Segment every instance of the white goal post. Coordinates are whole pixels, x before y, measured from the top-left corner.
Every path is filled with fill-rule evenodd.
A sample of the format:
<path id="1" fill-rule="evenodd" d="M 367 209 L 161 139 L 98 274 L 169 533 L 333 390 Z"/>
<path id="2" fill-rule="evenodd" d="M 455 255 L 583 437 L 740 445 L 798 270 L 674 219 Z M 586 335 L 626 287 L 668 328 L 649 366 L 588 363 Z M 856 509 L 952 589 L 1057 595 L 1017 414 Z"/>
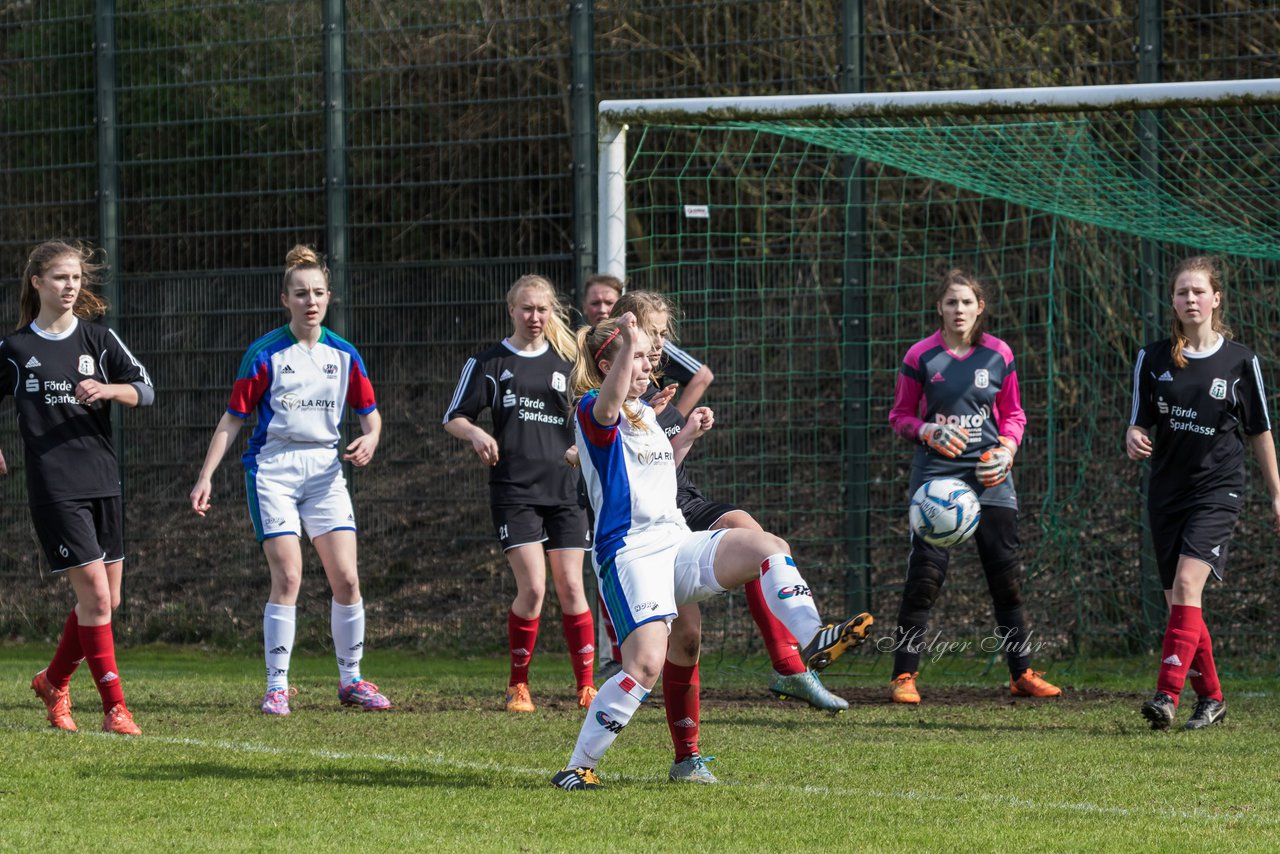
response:
<path id="1" fill-rule="evenodd" d="M 1114 85 L 916 92 L 619 100 L 603 100 L 598 107 L 598 270 L 626 279 L 626 135 L 628 122 L 675 124 L 707 124 L 717 122 L 791 118 L 834 119 L 897 116 L 903 117 L 960 113 L 969 115 L 1112 110 L 1154 110 L 1163 108 L 1228 103 L 1280 105 L 1280 78 Z"/>

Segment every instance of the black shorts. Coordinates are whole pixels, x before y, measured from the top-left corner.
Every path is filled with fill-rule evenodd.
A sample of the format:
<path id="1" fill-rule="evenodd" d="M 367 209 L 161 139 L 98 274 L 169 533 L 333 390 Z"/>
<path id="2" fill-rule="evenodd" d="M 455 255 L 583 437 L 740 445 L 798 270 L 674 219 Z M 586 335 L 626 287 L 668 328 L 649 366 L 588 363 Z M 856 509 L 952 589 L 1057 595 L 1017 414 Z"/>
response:
<path id="1" fill-rule="evenodd" d="M 31 507 L 33 525 L 52 572 L 57 573 L 101 560 L 105 563 L 117 562 L 124 559 L 123 539 L 122 500 L 120 496 L 99 498 L 76 499 Z"/>
<path id="2" fill-rule="evenodd" d="M 545 505 L 506 504 L 491 506 L 492 517 L 503 551 L 524 545 L 544 543 L 547 550 L 570 549 L 590 550 L 592 543 L 592 537 L 585 510 L 577 505 Z"/>
<path id="3" fill-rule="evenodd" d="M 1179 559 L 1183 555 L 1199 560 L 1209 565 L 1217 579 L 1222 580 L 1228 553 L 1228 548 L 1240 512 L 1238 508 L 1218 505 L 1205 505 L 1168 513 L 1150 514 L 1150 521 L 1159 572 L 1164 590 L 1172 589 Z"/>
<path id="4" fill-rule="evenodd" d="M 699 495 L 681 493 L 677 495 L 678 507 L 688 526 L 693 531 L 708 531 L 723 516 L 738 509 L 732 504 L 713 502 L 707 500 Z"/>

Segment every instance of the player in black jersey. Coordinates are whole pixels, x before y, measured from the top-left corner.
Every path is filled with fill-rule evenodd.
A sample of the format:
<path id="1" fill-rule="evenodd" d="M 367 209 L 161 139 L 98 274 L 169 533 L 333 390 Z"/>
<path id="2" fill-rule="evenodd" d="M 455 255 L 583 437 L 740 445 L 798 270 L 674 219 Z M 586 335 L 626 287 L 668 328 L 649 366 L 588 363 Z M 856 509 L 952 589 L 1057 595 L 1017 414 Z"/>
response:
<path id="1" fill-rule="evenodd" d="M 1280 534 L 1280 478 L 1259 362 L 1253 351 L 1233 341 L 1223 318 L 1222 272 L 1215 258 L 1195 256 L 1182 261 L 1171 275 L 1172 336 L 1141 349 L 1136 360 L 1130 425 L 1125 434 L 1126 451 L 1132 460 L 1151 459 L 1148 512 L 1161 580 L 1170 609 L 1155 696 L 1140 708 L 1153 729 L 1166 729 L 1174 722 L 1179 698 L 1189 674 L 1198 699 L 1185 729 L 1200 729 L 1223 719 L 1226 707 L 1213 659 L 1211 636 L 1203 618 L 1202 594 L 1209 575 L 1223 577 L 1230 540 L 1245 497 L 1245 443 L 1249 444 L 1261 468 L 1271 501 L 1274 529 Z"/>
<path id="2" fill-rule="evenodd" d="M 468 360 L 444 417 L 445 430 L 470 443 L 482 462 L 490 467 L 490 502 L 494 525 L 518 586 L 507 621 L 512 664 L 506 701 L 507 711 L 534 712 L 528 685 L 528 670 L 537 635 L 545 588 L 547 558 L 562 610 L 564 633 L 575 672 L 579 705 L 586 709 L 596 693 L 592 683 L 593 623 L 583 588 L 583 553 L 592 546 L 585 509 L 578 503 L 577 474 L 563 464 L 563 455 L 573 441 L 569 377 L 577 350 L 552 284 L 542 276 L 526 275 L 515 282 L 506 295 L 512 335 Z M 484 409 L 489 409 L 494 433 L 486 432 L 477 422 Z"/>
<path id="3" fill-rule="evenodd" d="M 913 494 L 923 482 L 941 477 L 963 479 L 977 494 L 983 511 L 974 537 L 993 602 L 999 645 L 1007 655 L 1012 696 L 1057 697 L 1061 692 L 1030 667 L 1029 636 L 1020 596 L 1023 574 L 1018 533 L 1018 503 L 1010 471 L 1026 425 L 1012 352 L 1005 342 L 984 332 L 984 292 L 978 280 L 959 270 L 950 270 L 938 287 L 936 306 L 942 321 L 939 331 L 909 348 L 900 367 L 889 422 L 895 433 L 916 444 L 908 494 Z M 926 634 L 930 610 L 945 581 L 951 551 L 933 546 L 913 534 L 896 634 L 886 640 L 895 653 L 891 698 L 896 703 L 919 704 L 920 698 L 916 685 L 921 647 Z"/>
<path id="4" fill-rule="evenodd" d="M 12 394 L 25 451 L 27 490 L 34 525 L 52 572 L 68 576 L 78 602 L 66 620 L 53 661 L 32 679 L 32 688 L 46 705 L 49 724 L 66 732 L 78 729 L 70 714 L 69 682 L 80 661 L 87 661 L 103 703 L 103 731 L 131 735 L 141 734 L 124 701 L 110 618 L 120 602 L 124 552 L 120 480 L 110 421 L 110 402 L 132 407 L 152 404 L 155 394 L 147 372 L 111 329 L 98 321 L 108 306 L 87 287 L 96 282 L 102 266 L 88 247 L 50 240 L 31 251 L 22 276 L 19 327 L 0 342 L 0 395 Z"/>

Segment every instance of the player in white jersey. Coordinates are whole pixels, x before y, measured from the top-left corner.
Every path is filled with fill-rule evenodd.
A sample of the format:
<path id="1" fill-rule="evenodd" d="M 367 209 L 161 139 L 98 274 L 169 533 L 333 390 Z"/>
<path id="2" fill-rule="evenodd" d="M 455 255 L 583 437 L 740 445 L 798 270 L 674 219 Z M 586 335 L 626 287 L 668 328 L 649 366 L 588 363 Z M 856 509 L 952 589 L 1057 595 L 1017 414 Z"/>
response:
<path id="1" fill-rule="evenodd" d="M 1261 370 L 1255 353 L 1233 340 L 1223 318 L 1223 281 L 1217 260 L 1196 255 L 1178 264 L 1171 277 L 1172 335 L 1143 347 L 1135 364 L 1132 412 L 1125 438 L 1127 456 L 1136 461 L 1151 458 L 1152 468 L 1148 492 L 1148 513 L 1162 585 L 1170 609 L 1154 697 L 1143 704 L 1140 711 L 1154 729 L 1167 729 L 1175 720 L 1178 701 L 1189 675 L 1198 699 L 1184 728 L 1197 731 L 1223 720 L 1226 706 L 1213 657 L 1211 634 L 1203 618 L 1202 597 L 1209 576 L 1224 577 L 1231 537 L 1244 502 L 1246 443 L 1258 462 L 1271 500 L 1271 528 L 1280 533 L 1280 479 Z"/>
<path id="2" fill-rule="evenodd" d="M 0 343 L 0 395 L 12 394 L 25 453 L 28 498 L 34 527 L 53 574 L 66 574 L 77 602 L 67 619 L 53 659 L 30 683 L 46 705 L 49 725 L 66 732 L 78 729 L 70 713 L 69 682 L 81 661 L 86 661 L 103 703 L 103 731 L 129 735 L 141 734 L 124 702 L 111 624 L 113 611 L 120 605 L 124 558 L 121 489 L 117 457 L 112 443 L 111 402 L 128 407 L 151 405 L 155 396 L 148 373 L 109 327 L 97 321 L 108 307 L 90 288 L 102 267 L 87 246 L 51 240 L 32 249 L 20 285 L 20 325 Z"/>
<path id="3" fill-rule="evenodd" d="M 264 611 L 264 649 L 268 685 L 260 708 L 266 715 L 290 715 L 289 698 L 297 692 L 288 685 L 288 672 L 296 631 L 296 604 L 302 574 L 301 534 L 307 533 L 320 558 L 332 591 L 331 627 L 339 669 L 339 703 L 368 710 L 388 710 L 392 705 L 374 684 L 362 678 L 360 664 L 364 651 L 365 611 L 359 588 L 355 516 L 342 469 L 343 459 L 360 468 L 370 464 L 379 442 L 382 421 L 363 361 L 352 345 L 322 326 L 331 297 L 327 269 L 310 247 L 296 246 L 288 253 L 280 298 L 290 317 L 289 323 L 252 343 L 242 360 L 227 409 L 216 428 L 190 499 L 194 512 L 203 517 L 211 507 L 212 476 L 251 412 L 258 419 L 243 459 L 250 518 L 269 565 L 272 591 Z M 343 407 L 350 405 L 359 417 L 362 434 L 339 453 Z"/>
<path id="4" fill-rule="evenodd" d="M 595 564 L 600 587 L 621 642 L 624 669 L 603 684 L 589 709 L 567 768 L 554 775 L 551 783 L 568 791 L 601 787 L 594 768 L 654 686 L 666 661 L 669 627 L 681 603 L 696 602 L 761 577 L 771 610 L 796 637 L 808 639 L 801 656 L 809 667 L 818 671 L 862 640 L 873 622 L 869 613 L 824 626 L 785 541 L 768 532 L 743 529 L 690 532 L 676 503 L 676 469 L 695 440 L 713 427 L 714 415 L 707 407 L 696 408 L 674 442 L 668 440 L 650 407 L 639 399 L 649 386 L 651 342 L 631 312 L 578 332 L 578 356 L 574 371 L 574 391 L 580 394 L 574 413 L 580 463 L 595 515 Z"/>
<path id="5" fill-rule="evenodd" d="M 1030 667 L 1029 634 L 1021 600 L 1023 571 L 1017 525 L 1018 505 L 1010 471 L 1026 425 L 1012 352 L 1006 343 L 984 331 L 985 301 L 981 282 L 959 270 L 949 270 L 938 289 L 936 304 L 942 328 L 909 348 L 900 367 L 889 422 L 896 434 L 916 444 L 908 494 L 913 494 L 924 481 L 943 477 L 963 479 L 977 493 L 983 511 L 974 538 L 991 593 L 1000 643 L 1006 653 L 1012 696 L 1057 697 L 1061 692 Z M 927 631 L 929 613 L 945 581 L 950 553 L 912 534 L 907 572 L 895 635 L 888 640 L 896 656 L 890 697 L 896 703 L 919 704 L 920 696 L 916 686 L 921 647 Z"/>

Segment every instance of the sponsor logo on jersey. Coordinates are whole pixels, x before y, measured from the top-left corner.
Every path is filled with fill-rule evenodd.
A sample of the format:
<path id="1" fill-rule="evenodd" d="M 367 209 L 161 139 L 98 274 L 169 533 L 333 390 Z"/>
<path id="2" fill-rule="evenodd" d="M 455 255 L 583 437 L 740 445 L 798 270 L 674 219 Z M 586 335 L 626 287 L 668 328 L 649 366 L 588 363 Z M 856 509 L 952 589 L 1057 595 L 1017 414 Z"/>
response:
<path id="1" fill-rule="evenodd" d="M 292 392 L 287 392 L 279 397 L 278 402 L 285 410 L 295 411 L 337 410 L 337 402 L 333 400 L 321 399 L 310 399 L 302 398 Z"/>
<path id="2" fill-rule="evenodd" d="M 1162 396 L 1157 398 L 1156 404 L 1158 411 L 1162 414 L 1169 414 L 1169 405 L 1164 401 Z"/>
<path id="3" fill-rule="evenodd" d="M 24 367 L 29 369 L 42 366 L 38 359 L 33 355 L 26 363 Z"/>
<path id="4" fill-rule="evenodd" d="M 562 415 L 551 414 L 544 411 L 546 407 L 545 402 L 538 399 L 521 396 L 517 399 L 521 407 L 517 415 L 519 421 L 530 421 L 560 426 L 565 426 L 565 419 Z"/>
<path id="5" fill-rule="evenodd" d="M 659 606 L 656 601 L 648 601 L 635 605 L 632 610 L 637 613 L 641 613 L 652 610 L 656 611 Z"/>
<path id="6" fill-rule="evenodd" d="M 812 596 L 810 588 L 806 585 L 801 584 L 780 588 L 776 598 L 783 600 L 798 596 Z"/>
<path id="7" fill-rule="evenodd" d="M 83 354 L 78 357 L 77 369 L 80 374 L 86 376 L 93 376 L 95 363 L 92 357 L 88 355 Z"/>
<path id="8" fill-rule="evenodd" d="M 939 424 L 960 426 L 968 430 L 970 443 L 977 441 L 981 438 L 981 431 L 990 416 L 990 409 L 984 404 L 976 413 L 960 415 L 944 415 L 940 413 L 935 416 L 935 422 Z"/>
<path id="9" fill-rule="evenodd" d="M 504 369 L 499 378 L 499 381 L 505 381 L 513 378 L 514 374 L 508 369 Z"/>
<path id="10" fill-rule="evenodd" d="M 25 391 L 32 393 L 36 393 L 40 391 L 40 382 L 34 374 L 29 374 L 29 375 L 25 383 Z"/>
<path id="11" fill-rule="evenodd" d="M 332 379 L 336 379 L 338 375 L 339 367 L 336 363 L 326 363 L 322 369 L 327 378 Z"/>
<path id="12" fill-rule="evenodd" d="M 625 728 L 625 724 L 620 723 L 614 720 L 603 711 L 598 711 L 595 717 L 598 724 L 605 729 L 616 734 L 621 732 Z"/>
<path id="13" fill-rule="evenodd" d="M 1210 389 L 1210 395 L 1213 399 L 1220 400 L 1225 399 L 1227 388 L 1227 384 L 1225 379 L 1215 378 L 1212 382 Z"/>
<path id="14" fill-rule="evenodd" d="M 509 408 L 515 406 L 517 401 L 517 398 L 513 390 L 508 389 L 504 394 L 502 400 L 504 408 Z"/>
<path id="15" fill-rule="evenodd" d="M 1170 409 L 1171 418 L 1168 425 L 1171 430 L 1189 432 L 1207 436 L 1215 436 L 1217 431 L 1216 427 L 1204 425 L 1197 423 L 1198 411 L 1192 408 L 1173 405 Z"/>
<path id="16" fill-rule="evenodd" d="M 1172 382 L 1173 378 L 1170 372 L 1167 370 L 1157 378 L 1157 381 L 1162 382 Z"/>
<path id="17" fill-rule="evenodd" d="M 929 382 L 934 383 L 938 383 L 945 382 L 945 378 L 943 376 L 940 372 L 935 372 L 935 373 Z"/>
<path id="18" fill-rule="evenodd" d="M 986 369 L 977 369 L 974 373 L 974 386 L 977 388 L 988 388 L 990 383 L 989 371 Z"/>
<path id="19" fill-rule="evenodd" d="M 562 392 L 566 391 L 567 387 L 567 380 L 564 374 L 558 371 L 551 374 L 551 386 L 555 391 Z"/>
<path id="20" fill-rule="evenodd" d="M 666 463 L 674 463 L 674 454 L 672 450 L 656 449 L 647 449 L 637 452 L 637 461 L 642 465 L 658 465 Z"/>
<path id="21" fill-rule="evenodd" d="M 294 374 L 295 372 L 289 364 L 285 364 L 281 370 L 281 374 Z"/>

